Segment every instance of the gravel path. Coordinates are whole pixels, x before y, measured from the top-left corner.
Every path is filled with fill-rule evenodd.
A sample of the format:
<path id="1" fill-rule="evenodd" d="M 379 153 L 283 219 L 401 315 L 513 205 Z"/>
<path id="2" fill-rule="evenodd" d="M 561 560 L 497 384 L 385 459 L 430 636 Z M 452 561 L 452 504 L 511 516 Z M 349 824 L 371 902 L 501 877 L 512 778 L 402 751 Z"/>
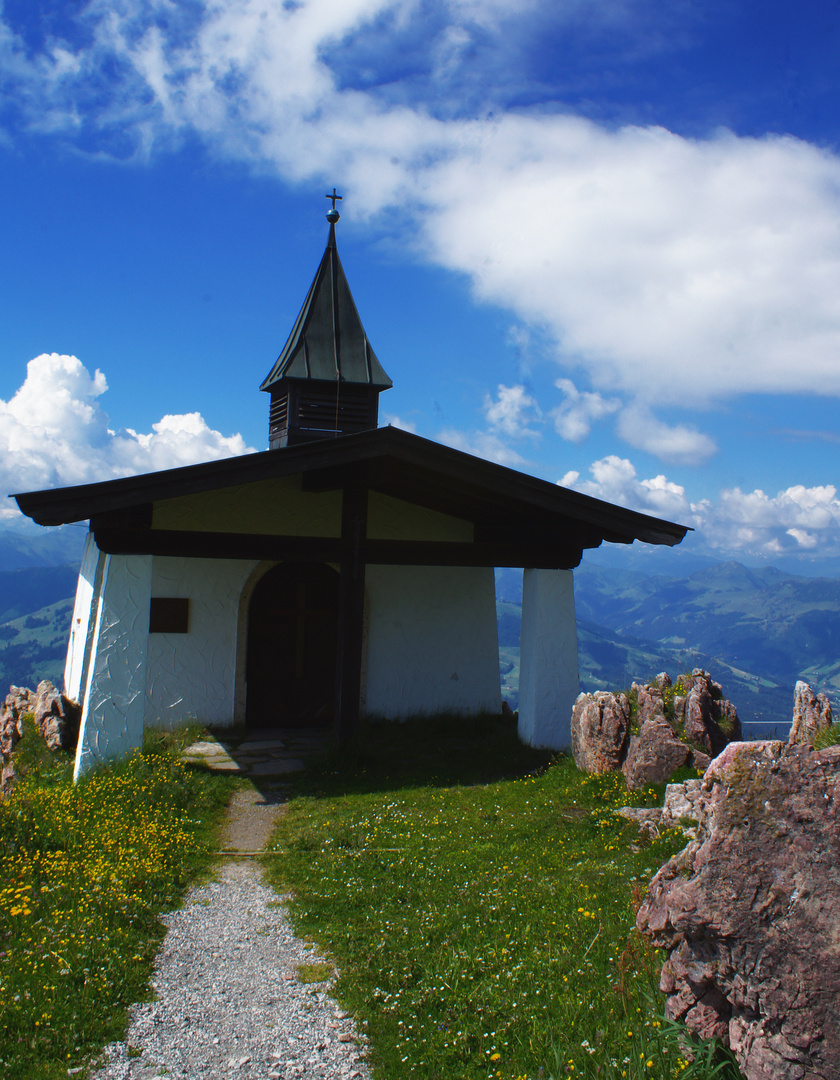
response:
<path id="1" fill-rule="evenodd" d="M 364 1039 L 327 993 L 329 983 L 301 984 L 296 973 L 297 966 L 321 960 L 314 947 L 293 936 L 281 897 L 261 881 L 260 866 L 248 858 L 221 862 L 217 879 L 191 891 L 183 908 L 164 917 L 168 930 L 153 975 L 154 1002 L 133 1006 L 126 1041 L 107 1048 L 105 1066 L 93 1074 L 96 1080 L 151 1080 L 158 1077 L 198 1078 L 235 1077 L 245 1080 L 286 1080 L 299 1076 L 368 1080 L 371 1074 L 364 1060 Z M 263 846 L 281 805 L 278 799 L 251 791 L 237 793 L 231 805 L 223 846 L 255 851 Z"/>

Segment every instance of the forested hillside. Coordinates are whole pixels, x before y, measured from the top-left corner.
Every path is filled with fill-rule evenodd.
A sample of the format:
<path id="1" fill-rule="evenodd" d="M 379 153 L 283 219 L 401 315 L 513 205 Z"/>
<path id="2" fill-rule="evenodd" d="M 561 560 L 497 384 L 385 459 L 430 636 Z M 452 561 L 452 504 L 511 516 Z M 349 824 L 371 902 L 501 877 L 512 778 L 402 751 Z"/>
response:
<path id="1" fill-rule="evenodd" d="M 48 679 L 61 686 L 73 607 L 72 597 L 46 606 L 36 611 L 0 625 L 0 699 L 11 685 L 21 685 L 33 688 L 42 679 Z"/>

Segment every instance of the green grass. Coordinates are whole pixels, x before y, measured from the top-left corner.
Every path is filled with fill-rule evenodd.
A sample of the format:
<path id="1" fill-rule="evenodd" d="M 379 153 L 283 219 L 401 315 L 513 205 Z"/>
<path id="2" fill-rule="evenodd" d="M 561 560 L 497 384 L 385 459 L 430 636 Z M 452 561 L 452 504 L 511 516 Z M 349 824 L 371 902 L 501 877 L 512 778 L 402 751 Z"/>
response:
<path id="1" fill-rule="evenodd" d="M 820 749 L 840 743 L 840 723 L 832 723 L 829 727 L 819 732 L 812 740 L 813 744 L 816 749 Z"/>
<path id="2" fill-rule="evenodd" d="M 154 735 L 144 751 L 91 774 L 74 788 L 68 758 L 45 751 L 39 740 L 33 741 L 21 762 L 26 775 L 0 810 L 0 1074 L 9 1079 L 62 1077 L 123 1032 L 128 1005 L 147 996 L 152 961 L 164 933 L 158 915 L 176 904 L 189 883 L 208 866 L 211 835 L 231 793 L 231 779 L 191 769 L 177 762 L 177 741 Z"/>
<path id="3" fill-rule="evenodd" d="M 267 872 L 278 887 L 293 889 L 292 916 L 298 932 L 317 941 L 337 963 L 339 998 L 365 1025 L 376 1075 L 380 1080 L 579 1077 L 606 1078 L 739 1076 L 732 1065 L 713 1065 L 715 1049 L 703 1049 L 692 1064 L 683 1051 L 680 1032 L 660 1019 L 664 1003 L 656 988 L 660 960 L 634 934 L 634 909 L 654 871 L 685 842 L 673 831 L 650 843 L 641 839 L 636 827 L 613 812 L 617 806 L 658 804 L 661 788 L 627 793 L 620 773 L 586 778 L 565 757 L 549 765 L 547 757 L 519 746 L 510 727 L 491 720 L 486 738 L 479 724 L 457 727 L 450 718 L 446 725 L 383 725 L 371 731 L 344 764 L 326 758 L 302 780 L 275 837 Z"/>

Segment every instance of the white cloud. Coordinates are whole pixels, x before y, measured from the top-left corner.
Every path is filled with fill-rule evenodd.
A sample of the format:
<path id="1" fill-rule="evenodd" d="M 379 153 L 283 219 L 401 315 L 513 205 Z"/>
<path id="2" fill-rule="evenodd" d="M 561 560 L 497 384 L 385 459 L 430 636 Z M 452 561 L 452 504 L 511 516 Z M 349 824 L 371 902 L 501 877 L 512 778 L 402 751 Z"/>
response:
<path id="1" fill-rule="evenodd" d="M 514 450 L 495 432 L 464 432 L 453 429 L 446 429 L 439 432 L 437 438 L 446 445 L 484 459 L 514 468 L 521 468 L 527 464 L 526 460 Z"/>
<path id="2" fill-rule="evenodd" d="M 670 481 L 663 475 L 640 480 L 632 462 L 612 455 L 595 462 L 589 469 L 593 479 L 581 481 L 579 472 L 569 472 L 560 480 L 560 484 L 617 504 L 689 525 L 697 531 L 698 546 L 716 554 L 770 556 L 794 553 L 820 554 L 824 556 L 840 554 L 840 500 L 834 485 L 813 486 L 794 485 L 770 497 L 760 489 L 744 493 L 738 488 L 722 490 L 716 499 L 690 502 L 683 487 Z"/>
<path id="3" fill-rule="evenodd" d="M 385 424 L 411 433 L 416 435 L 416 424 L 397 415 L 393 414 L 383 414 L 382 420 Z"/>
<path id="4" fill-rule="evenodd" d="M 486 420 L 494 431 L 516 438 L 528 437 L 539 438 L 539 432 L 527 425 L 541 420 L 541 414 L 536 399 L 528 393 L 523 385 L 506 386 L 500 383 L 497 388 L 498 397 L 494 400 L 489 394 L 485 395 L 483 407 Z"/>
<path id="5" fill-rule="evenodd" d="M 563 438 L 576 443 L 583 441 L 589 433 L 594 422 L 604 418 L 620 409 L 620 400 L 613 398 L 605 398 L 599 393 L 579 391 L 572 381 L 564 377 L 555 381 L 555 386 L 565 394 L 565 402 L 553 410 L 549 415 L 553 419 L 556 431 Z"/>
<path id="6" fill-rule="evenodd" d="M 110 429 L 108 417 L 97 400 L 108 390 L 104 374 L 97 370 L 92 377 L 78 358 L 54 353 L 41 355 L 28 362 L 25 382 L 8 402 L 0 400 L 0 490 L 7 493 L 92 482 L 252 452 L 240 435 L 225 436 L 209 427 L 198 413 L 165 416 L 146 434 L 127 429 L 117 432 Z M 11 517 L 7 503 L 2 517 Z"/>
<path id="7" fill-rule="evenodd" d="M 786 534 L 794 538 L 800 548 L 806 551 L 817 547 L 818 542 L 818 538 L 816 534 L 807 532 L 806 530 L 795 528 L 786 529 Z"/>
<path id="8" fill-rule="evenodd" d="M 840 500 L 833 484 L 808 488 L 803 485 L 794 485 L 771 497 L 759 489 L 752 492 L 743 492 L 738 488 L 723 491 L 715 503 L 697 507 L 708 546 L 717 549 L 730 547 L 741 548 L 759 554 L 772 555 L 793 552 L 840 554 Z"/>
<path id="9" fill-rule="evenodd" d="M 685 519 L 690 515 L 691 509 L 683 487 L 667 480 L 664 475 L 658 475 L 650 479 L 639 480 L 634 466 L 629 460 L 610 455 L 593 463 L 590 469 L 592 480 L 580 481 L 578 472 L 567 473 L 559 482 L 562 486 L 567 486 L 610 502 L 643 512 L 680 521 L 684 524 L 692 524 Z"/>
<path id="10" fill-rule="evenodd" d="M 510 467 L 521 468 L 527 465 L 527 461 L 510 443 L 527 438 L 538 439 L 541 432 L 528 425 L 543 422 L 536 398 L 529 394 L 523 385 L 506 386 L 499 383 L 496 398 L 486 395 L 483 404 L 483 409 L 489 428 L 484 431 L 466 431 L 450 428 L 440 431 L 437 438 L 447 445 L 478 457 Z"/>
<path id="11" fill-rule="evenodd" d="M 406 229 L 431 261 L 469 276 L 477 298 L 502 305 L 555 342 L 559 361 L 583 370 L 595 396 L 561 408 L 554 421 L 565 438 L 582 438 L 606 392 L 670 406 L 690 401 L 695 411 L 744 393 L 840 394 L 840 159 L 837 154 L 790 137 L 741 138 L 724 131 L 705 139 L 686 138 L 656 126 L 610 129 L 585 119 L 541 108 L 463 119 L 452 102 L 439 103 L 430 87 L 436 75 L 469 74 L 469 37 L 478 26 L 484 50 L 504 52 L 522 9 L 513 3 L 455 0 L 433 7 L 437 18 L 425 20 L 420 0 L 309 0 L 287 5 L 271 0 L 212 0 L 180 6 L 159 0 L 94 0 L 83 17 L 90 34 L 80 46 L 52 41 L 30 56 L 5 24 L 0 44 L 8 94 L 28 126 L 81 138 L 86 149 L 141 157 L 196 132 L 216 154 L 274 170 L 288 181 L 340 177 L 357 216 L 398 206 Z M 392 79 L 364 89 L 338 81 L 342 44 L 362 40 L 367 32 L 422 35 L 428 20 L 428 36 L 417 45 L 427 75 L 395 88 Z M 622 415 L 618 432 L 632 444 L 672 461 L 701 461 L 715 451 L 711 439 L 686 424 L 671 426 L 637 408 Z M 621 21 L 626 3 L 603 4 L 605 22 Z M 567 4 L 570 19 L 583 18 L 589 5 Z"/>
<path id="12" fill-rule="evenodd" d="M 706 461 L 718 451 L 713 439 L 690 426 L 682 424 L 669 425 L 655 417 L 647 406 L 638 403 L 623 410 L 618 419 L 617 431 L 626 442 L 663 460 L 676 463 L 699 464 Z"/>
<path id="13" fill-rule="evenodd" d="M 153 424 L 151 434 L 140 434 L 129 428 L 115 436 L 112 446 L 114 464 L 122 467 L 126 474 L 158 470 L 254 452 L 254 448 L 248 448 L 240 434 L 226 436 L 210 427 L 198 412 L 184 414 L 167 414 L 158 422 Z"/>
<path id="14" fill-rule="evenodd" d="M 700 407 L 726 395 L 754 391 L 840 393 L 840 371 L 834 359 L 840 344 L 840 162 L 836 156 L 789 138 L 739 139 L 725 133 L 707 141 L 685 139 L 661 129 L 628 128 L 610 133 L 587 121 L 563 116 L 509 115 L 477 131 L 458 157 L 441 165 L 430 178 L 438 202 L 427 229 L 434 258 L 471 275 L 479 297 L 511 306 L 521 318 L 549 327 L 568 358 L 583 361 L 597 386 L 669 403 L 687 400 Z M 474 175 L 482 175 L 485 194 L 481 215 L 470 214 Z"/>

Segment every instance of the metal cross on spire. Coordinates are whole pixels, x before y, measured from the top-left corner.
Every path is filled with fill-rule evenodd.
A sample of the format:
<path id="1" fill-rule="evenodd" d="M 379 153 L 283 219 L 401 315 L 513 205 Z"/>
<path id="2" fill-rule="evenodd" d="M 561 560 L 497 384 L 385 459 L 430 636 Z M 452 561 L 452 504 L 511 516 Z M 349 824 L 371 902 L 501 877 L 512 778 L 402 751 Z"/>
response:
<path id="1" fill-rule="evenodd" d="M 341 201 L 343 197 L 336 193 L 336 188 L 334 187 L 332 195 L 328 194 L 325 197 L 331 200 L 331 209 L 326 216 L 329 223 L 333 226 L 340 218 L 339 212 L 336 208 L 336 202 Z"/>

